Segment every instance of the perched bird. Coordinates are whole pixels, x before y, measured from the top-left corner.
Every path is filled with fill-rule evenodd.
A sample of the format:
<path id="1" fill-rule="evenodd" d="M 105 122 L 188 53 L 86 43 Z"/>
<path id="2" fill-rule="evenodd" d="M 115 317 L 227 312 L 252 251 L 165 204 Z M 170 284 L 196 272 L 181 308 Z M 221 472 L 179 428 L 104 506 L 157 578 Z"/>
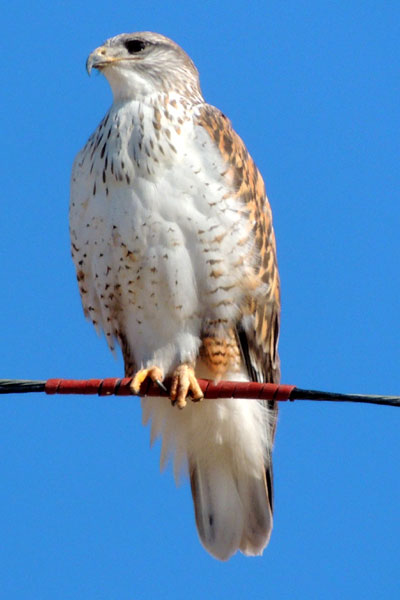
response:
<path id="1" fill-rule="evenodd" d="M 71 244 L 84 311 L 98 330 L 103 330 L 112 351 L 116 341 L 122 349 L 126 376 L 132 377 L 132 388 L 135 393 L 146 378 L 161 382 L 166 376 L 173 378 L 169 392 L 172 404 L 165 398 L 146 398 L 142 400 L 144 422 L 152 421 L 151 437 L 162 436 L 161 466 L 172 455 L 176 478 L 186 465 L 189 471 L 197 528 L 202 544 L 215 558 L 226 560 L 239 549 L 246 555 L 260 555 L 269 540 L 272 526 L 273 494 L 271 454 L 275 431 L 277 409 L 274 403 L 233 399 L 201 400 L 202 392 L 196 379 L 279 382 L 280 372 L 277 348 L 280 316 L 280 292 L 272 218 L 262 177 L 227 117 L 203 99 L 197 69 L 186 53 L 173 41 L 157 33 L 143 32 L 114 36 L 92 52 L 86 61 L 89 74 L 93 67 L 103 73 L 111 85 L 114 100 L 110 109 L 75 160 L 71 179 L 70 224 Z"/>

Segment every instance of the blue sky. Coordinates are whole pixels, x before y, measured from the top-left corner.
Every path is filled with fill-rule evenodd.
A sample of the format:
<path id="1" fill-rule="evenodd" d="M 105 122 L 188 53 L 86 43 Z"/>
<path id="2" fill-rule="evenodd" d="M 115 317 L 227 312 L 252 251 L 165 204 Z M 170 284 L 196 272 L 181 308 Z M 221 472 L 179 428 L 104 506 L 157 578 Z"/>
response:
<path id="1" fill-rule="evenodd" d="M 281 350 L 283 381 L 307 388 L 364 393 L 400 393 L 399 308 L 400 275 L 399 262 L 399 63 L 400 5 L 396 1 L 221 2 L 103 2 L 26 2 L 15 0 L 2 11 L 2 211 L 0 243 L 2 377 L 39 379 L 120 376 L 122 368 L 83 317 L 70 255 L 67 220 L 70 170 L 73 159 L 108 108 L 112 95 L 103 77 L 87 77 L 84 66 L 88 53 L 110 35 L 137 30 L 155 30 L 172 37 L 186 49 L 199 68 L 204 96 L 230 117 L 264 175 L 274 215 L 283 295 Z M 137 399 L 34 396 L 2 396 L 0 407 L 0 589 L 3 599 L 68 599 L 217 598 L 392 599 L 399 594 L 398 556 L 400 550 L 399 411 L 394 408 L 298 402 L 281 407 L 275 453 L 275 524 L 271 542 L 261 559 L 249 559 L 238 555 L 225 565 L 210 558 L 197 541 L 188 484 L 176 489 L 170 473 L 158 473 L 158 447 L 149 450 L 149 431 L 142 427 Z"/>

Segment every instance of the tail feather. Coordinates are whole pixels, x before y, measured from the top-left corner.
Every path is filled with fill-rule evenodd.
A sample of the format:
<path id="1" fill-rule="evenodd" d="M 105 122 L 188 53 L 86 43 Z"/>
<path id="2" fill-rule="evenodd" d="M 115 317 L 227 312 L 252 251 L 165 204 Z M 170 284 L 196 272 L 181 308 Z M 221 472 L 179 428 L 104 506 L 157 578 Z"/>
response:
<path id="1" fill-rule="evenodd" d="M 243 527 L 243 522 L 241 501 L 234 482 L 221 464 L 209 471 L 197 467 L 191 468 L 191 484 L 197 527 L 200 539 L 205 547 L 213 556 L 222 560 L 226 560 L 240 547 Z"/>
<path id="2" fill-rule="evenodd" d="M 201 542 L 210 554 L 221 560 L 228 560 L 239 548 L 244 554 L 252 556 L 261 555 L 270 538 L 272 526 L 272 513 L 263 469 L 260 470 L 260 477 L 248 476 L 244 473 L 234 474 L 230 465 L 223 461 L 218 461 L 211 465 L 190 465 L 190 478 L 195 511 L 196 523 Z"/>
<path id="3" fill-rule="evenodd" d="M 239 485 L 239 492 L 240 496 L 243 500 L 244 520 L 243 534 L 239 548 L 244 554 L 252 556 L 261 555 L 269 540 L 271 534 L 273 522 L 273 517 L 270 500 L 264 472 L 264 476 L 259 479 L 252 479 L 242 475 Z"/>
<path id="4" fill-rule="evenodd" d="M 152 438 L 162 436 L 161 462 L 163 466 L 169 455 L 173 457 L 175 477 L 179 477 L 182 464 L 187 464 L 189 469 L 197 528 L 202 544 L 216 558 L 226 560 L 238 550 L 248 555 L 260 555 L 269 541 L 272 525 L 272 471 L 271 458 L 273 425 L 276 415 L 267 405 L 260 402 L 245 402 L 239 399 L 230 399 L 207 401 L 200 403 L 188 403 L 184 410 L 178 411 L 162 398 L 143 398 L 143 422 L 152 419 Z"/>

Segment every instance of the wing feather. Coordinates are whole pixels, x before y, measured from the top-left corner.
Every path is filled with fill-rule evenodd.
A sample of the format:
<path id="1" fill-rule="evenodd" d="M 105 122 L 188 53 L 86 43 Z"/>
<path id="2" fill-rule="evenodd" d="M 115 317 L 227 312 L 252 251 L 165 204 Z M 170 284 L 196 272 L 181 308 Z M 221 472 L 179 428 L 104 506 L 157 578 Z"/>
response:
<path id="1" fill-rule="evenodd" d="M 242 317 L 236 326 L 238 342 L 251 380 L 262 382 L 280 382 L 280 365 L 278 351 L 278 345 L 280 318 L 280 285 L 276 254 L 276 245 L 272 222 L 272 213 L 266 194 L 263 179 L 240 137 L 236 134 L 228 118 L 216 108 L 210 105 L 203 105 L 199 113 L 198 124 L 204 127 L 218 148 L 227 166 L 225 176 L 229 186 L 233 180 L 234 193 L 242 202 L 249 221 L 254 239 L 253 252 L 255 253 L 254 268 L 255 289 L 263 290 L 263 294 L 253 293 L 241 308 Z"/>

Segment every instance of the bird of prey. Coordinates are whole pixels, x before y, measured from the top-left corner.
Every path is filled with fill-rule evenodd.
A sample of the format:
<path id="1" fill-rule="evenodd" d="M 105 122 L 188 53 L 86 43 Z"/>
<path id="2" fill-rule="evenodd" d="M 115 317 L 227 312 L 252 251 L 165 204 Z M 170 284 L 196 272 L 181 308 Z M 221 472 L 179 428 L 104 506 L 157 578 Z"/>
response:
<path id="1" fill-rule="evenodd" d="M 143 32 L 115 36 L 93 51 L 86 62 L 89 74 L 93 67 L 105 75 L 113 91 L 113 104 L 75 160 L 71 179 L 70 230 L 72 250 L 84 311 L 97 329 L 102 330 L 112 351 L 116 343 L 122 348 L 126 377 L 132 377 L 132 390 L 136 393 L 146 377 L 159 382 L 171 377 L 170 399 L 147 397 L 142 400 L 144 422 L 152 421 L 151 438 L 162 436 L 161 466 L 172 456 L 176 477 L 186 466 L 190 477 L 197 528 L 202 545 L 217 559 L 226 560 L 239 550 L 248 555 L 260 555 L 269 541 L 272 526 L 273 490 L 271 454 L 275 431 L 277 409 L 275 403 L 236 399 L 203 400 L 197 379 L 279 382 L 280 372 L 277 347 L 280 315 L 280 292 L 272 217 L 262 178 L 244 144 L 225 115 L 203 99 L 197 70 L 191 59 L 176 43 L 160 34 Z"/>

